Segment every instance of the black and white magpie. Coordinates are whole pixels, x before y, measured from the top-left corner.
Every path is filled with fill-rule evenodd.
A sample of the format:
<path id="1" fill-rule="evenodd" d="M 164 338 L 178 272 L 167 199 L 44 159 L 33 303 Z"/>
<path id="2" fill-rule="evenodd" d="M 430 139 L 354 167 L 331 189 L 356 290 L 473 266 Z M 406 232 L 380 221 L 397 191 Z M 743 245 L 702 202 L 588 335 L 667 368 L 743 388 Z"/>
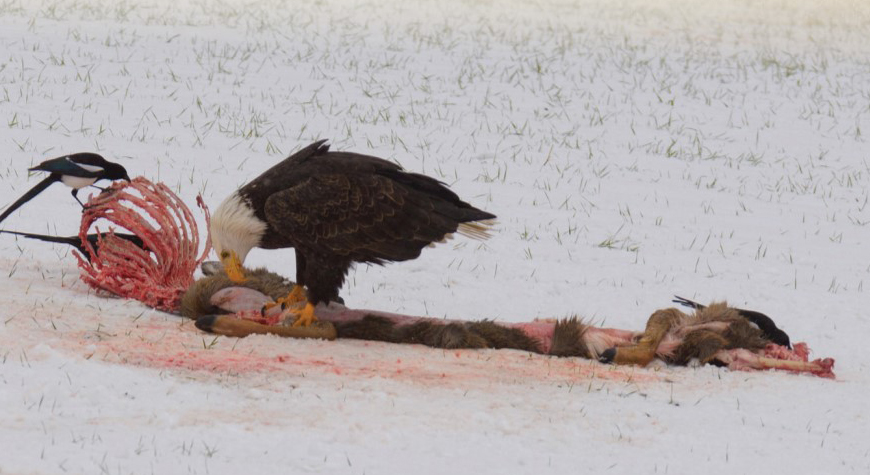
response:
<path id="1" fill-rule="evenodd" d="M 72 188 L 71 195 L 83 206 L 77 195 L 79 189 L 92 185 L 100 179 L 115 180 L 123 179 L 131 181 L 125 168 L 119 164 L 108 161 L 98 154 L 85 152 L 67 155 L 42 162 L 38 165 L 29 169 L 29 171 L 42 171 L 49 172 L 49 176 L 42 180 L 4 211 L 0 217 L 0 222 L 21 206 L 36 196 L 52 184 L 56 182 L 61 182 Z"/>

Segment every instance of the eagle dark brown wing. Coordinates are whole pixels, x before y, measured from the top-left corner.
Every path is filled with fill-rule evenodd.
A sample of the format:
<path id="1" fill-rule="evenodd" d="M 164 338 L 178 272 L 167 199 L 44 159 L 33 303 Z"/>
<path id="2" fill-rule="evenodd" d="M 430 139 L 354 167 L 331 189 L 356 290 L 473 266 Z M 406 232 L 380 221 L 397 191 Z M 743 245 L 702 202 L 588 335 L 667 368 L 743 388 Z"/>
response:
<path id="1" fill-rule="evenodd" d="M 282 235 L 301 253 L 325 256 L 340 256 L 351 261 L 379 263 L 386 261 L 402 261 L 418 257 L 423 247 L 456 231 L 460 223 L 469 220 L 456 216 L 455 205 L 424 191 L 418 190 L 378 174 L 328 174 L 311 176 L 299 184 L 271 195 L 266 201 L 264 211 L 270 227 Z"/>
<path id="2" fill-rule="evenodd" d="M 463 201 L 443 183 L 425 175 L 404 171 L 398 164 L 375 157 L 347 152 L 331 152 L 323 140 L 308 146 L 272 167 L 228 197 L 212 216 L 212 235 L 216 250 L 225 251 L 222 258 L 235 279 L 242 278 L 240 266 L 251 247 L 267 249 L 295 248 L 297 284 L 306 288 L 306 305 L 296 323 L 307 324 L 314 319 L 314 308 L 318 303 L 335 301 L 348 270 L 354 262 L 383 263 L 414 259 L 420 255 L 422 248 L 455 232 L 477 239 L 487 238 L 494 215 L 476 208 Z M 295 301 L 299 297 L 291 295 L 289 299 Z"/>

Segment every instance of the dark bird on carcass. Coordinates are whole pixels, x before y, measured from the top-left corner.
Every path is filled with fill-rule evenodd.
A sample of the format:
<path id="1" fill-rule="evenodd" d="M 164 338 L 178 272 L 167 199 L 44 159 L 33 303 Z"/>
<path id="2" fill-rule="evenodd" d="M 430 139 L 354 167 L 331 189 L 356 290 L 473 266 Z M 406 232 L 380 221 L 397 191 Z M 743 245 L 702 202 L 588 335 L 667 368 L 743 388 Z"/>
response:
<path id="1" fill-rule="evenodd" d="M 55 182 L 60 182 L 72 188 L 72 195 L 80 205 L 84 206 L 77 196 L 78 191 L 82 188 L 92 185 L 97 181 L 104 179 L 109 180 L 130 180 L 126 170 L 122 165 L 108 161 L 98 154 L 85 152 L 66 155 L 42 162 L 38 165 L 29 169 L 29 171 L 42 171 L 49 172 L 48 176 L 33 187 L 4 211 L 0 217 L 0 223 L 13 212 L 39 194 Z"/>
<path id="2" fill-rule="evenodd" d="M 766 352 L 771 345 L 787 351 L 784 346 L 774 343 L 767 332 L 745 316 L 745 312 L 720 302 L 705 306 L 680 298 L 679 303 L 695 308 L 694 314 L 688 315 L 675 308 L 658 310 L 649 318 L 644 333 L 633 339 L 631 343 L 616 346 L 599 353 L 599 360 L 608 363 L 646 365 L 657 357 L 670 364 L 684 365 L 695 359 L 704 364 L 711 363 L 729 366 L 733 363 L 741 361 L 748 364 L 766 364 L 765 361 L 756 361 L 754 354 Z M 830 359 L 829 371 L 834 364 Z"/>
<path id="3" fill-rule="evenodd" d="M 0 233 L 15 235 L 31 239 L 70 245 L 76 249 L 90 262 L 91 256 L 83 242 L 79 236 L 70 236 L 66 237 L 37 234 L 6 230 L 0 230 Z M 99 252 L 99 246 L 109 233 L 91 233 L 86 236 L 87 240 L 97 254 Z M 138 247 L 144 248 L 144 243 L 142 239 L 136 235 L 125 233 L 112 233 L 117 237 L 131 242 Z"/>
<path id="4" fill-rule="evenodd" d="M 380 264 L 417 258 L 423 248 L 457 233 L 479 239 L 487 238 L 494 215 L 478 209 L 463 201 L 443 183 L 424 175 L 405 171 L 399 165 L 379 158 L 348 152 L 333 152 L 323 140 L 309 145 L 276 165 L 226 198 L 211 217 L 212 244 L 231 279 L 239 283 L 245 280 L 242 264 L 250 250 L 255 247 L 266 249 L 295 248 L 297 286 L 281 303 L 307 302 L 297 313 L 296 325 L 308 325 L 315 320 L 314 309 L 317 303 L 335 301 L 351 264 L 358 262 Z"/>
<path id="5" fill-rule="evenodd" d="M 779 329 L 773 320 L 765 314 L 756 311 L 737 308 L 733 308 L 737 313 L 744 318 L 755 325 L 761 330 L 764 337 L 776 344 L 791 348 L 790 338 L 783 330 Z M 680 304 L 684 306 L 698 310 L 705 309 L 704 305 L 682 297 L 676 296 L 672 302 Z"/>

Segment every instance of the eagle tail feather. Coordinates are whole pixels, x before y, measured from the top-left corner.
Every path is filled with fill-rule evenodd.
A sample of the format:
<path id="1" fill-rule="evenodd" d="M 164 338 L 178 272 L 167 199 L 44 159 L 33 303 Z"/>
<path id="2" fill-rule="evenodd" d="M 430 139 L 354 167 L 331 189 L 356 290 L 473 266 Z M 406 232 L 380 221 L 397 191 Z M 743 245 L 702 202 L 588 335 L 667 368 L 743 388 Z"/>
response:
<path id="1" fill-rule="evenodd" d="M 460 234 L 467 237 L 479 240 L 485 240 L 492 236 L 492 229 L 497 222 L 494 218 L 484 220 L 462 223 L 459 224 L 457 231 Z"/>

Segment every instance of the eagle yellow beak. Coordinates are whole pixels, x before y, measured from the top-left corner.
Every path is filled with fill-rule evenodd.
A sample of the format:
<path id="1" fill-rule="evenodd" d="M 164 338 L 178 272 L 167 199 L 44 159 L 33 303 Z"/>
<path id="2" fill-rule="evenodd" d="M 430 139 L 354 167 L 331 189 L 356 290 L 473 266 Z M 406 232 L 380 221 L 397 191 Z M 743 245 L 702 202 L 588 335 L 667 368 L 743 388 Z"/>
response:
<path id="1" fill-rule="evenodd" d="M 220 258 L 226 273 L 230 280 L 236 283 L 240 283 L 245 282 L 246 279 L 243 268 L 237 254 L 233 251 L 225 251 L 221 253 Z"/>

